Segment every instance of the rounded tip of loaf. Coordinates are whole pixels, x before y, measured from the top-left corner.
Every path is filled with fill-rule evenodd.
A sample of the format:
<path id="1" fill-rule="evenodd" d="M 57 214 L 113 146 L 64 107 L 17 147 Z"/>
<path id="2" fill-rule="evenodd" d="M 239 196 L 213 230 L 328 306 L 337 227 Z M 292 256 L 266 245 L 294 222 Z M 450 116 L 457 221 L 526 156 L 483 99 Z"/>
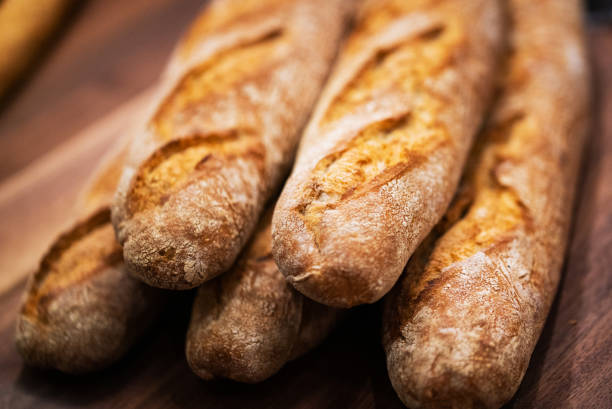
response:
<path id="1" fill-rule="evenodd" d="M 77 374 L 89 372 L 105 368 L 114 362 L 121 354 L 121 349 L 118 344 L 120 340 L 105 339 L 101 342 L 92 343 L 91 336 L 87 337 L 89 327 L 81 331 L 75 327 L 66 333 L 52 329 L 52 324 L 47 330 L 42 323 L 21 314 L 17 320 L 15 339 L 15 343 L 17 350 L 22 357 L 27 366 L 49 369 L 53 368 L 66 373 Z M 104 342 L 106 347 L 101 346 Z"/>
<path id="2" fill-rule="evenodd" d="M 258 383 L 265 380 L 277 372 L 282 364 L 278 364 L 267 354 L 256 347 L 242 348 L 223 342 L 207 342 L 188 336 L 186 344 L 186 359 L 191 369 L 196 375 L 205 380 L 212 380 L 216 378 L 225 378 L 244 383 Z M 205 343 L 205 347 L 200 346 Z"/>
<path id="3" fill-rule="evenodd" d="M 145 263 L 139 253 L 135 255 L 124 247 L 123 253 L 125 265 L 127 270 L 131 276 L 152 287 L 171 290 L 188 290 L 196 287 L 204 281 L 199 279 L 195 280 L 187 280 L 183 274 L 176 273 L 184 268 L 178 263 L 170 262 L 155 262 L 148 258 Z M 157 251 L 152 250 L 154 254 Z"/>
<path id="4" fill-rule="evenodd" d="M 182 290 L 194 288 L 228 270 L 234 262 L 255 224 L 257 209 L 253 208 L 235 215 L 232 209 L 211 202 L 211 193 L 205 190 L 200 185 L 195 184 L 177 192 L 163 205 L 129 215 L 125 209 L 125 204 L 120 194 L 112 208 L 112 220 L 119 242 L 123 247 L 123 254 L 126 265 L 131 275 L 152 286 L 172 290 Z"/>
<path id="5" fill-rule="evenodd" d="M 428 373 L 406 366 L 401 357 L 402 351 L 401 347 L 391 347 L 387 355 L 387 364 L 390 380 L 401 401 L 408 407 L 413 408 L 499 408 L 513 396 L 516 388 L 511 390 L 496 382 L 500 375 L 494 372 L 475 377 L 463 362 L 444 362 L 444 370 L 433 373 Z"/>
<path id="6" fill-rule="evenodd" d="M 383 343 L 386 353 L 389 378 L 400 399 L 410 408 L 499 408 L 515 394 L 528 364 L 527 356 L 516 353 L 527 349 L 518 335 L 521 331 L 514 315 L 510 311 L 498 309 L 495 302 L 480 302 L 481 309 L 464 309 L 466 305 L 471 306 L 474 300 L 464 295 L 483 293 L 482 287 L 464 286 L 465 292 L 459 290 L 457 298 L 450 299 L 438 290 L 453 292 L 462 287 L 456 280 L 429 280 L 427 290 L 416 295 L 403 291 L 395 291 L 385 299 L 385 312 L 383 316 Z M 425 298 L 430 301 L 424 306 L 414 302 Z M 498 295 L 486 296 L 485 300 L 503 299 Z M 395 287 L 406 290 L 406 281 Z M 485 285 L 499 288 L 498 284 L 489 282 Z M 447 277 L 452 277 L 453 273 L 446 269 Z M 492 321 L 490 316 L 498 316 Z"/>
<path id="7" fill-rule="evenodd" d="M 256 261 L 261 255 L 254 240 L 245 254 L 249 255 L 237 263 L 236 267 L 222 276 L 201 286 L 194 301 L 186 343 L 186 355 L 190 366 L 197 375 L 205 379 L 217 378 L 226 378 L 245 383 L 253 383 L 263 381 L 278 371 L 287 361 L 298 336 L 302 306 L 301 297 L 289 287 L 271 259 L 267 257 L 260 261 Z"/>
<path id="8" fill-rule="evenodd" d="M 342 220 L 333 220 L 321 229 L 317 243 L 313 234 L 306 226 L 303 219 L 298 212 L 285 206 L 280 200 L 274 212 L 272 230 L 273 237 L 272 250 L 274 258 L 279 268 L 294 288 L 306 296 L 320 303 L 337 308 L 348 308 L 363 304 L 374 303 L 383 297 L 393 286 L 402 271 L 404 263 L 398 255 L 398 246 L 393 236 L 386 233 L 372 224 L 361 223 L 363 227 L 360 231 L 370 229 L 371 235 L 361 235 L 350 229 L 336 228 L 345 225 Z M 363 218 L 369 218 L 367 211 L 365 215 L 355 216 L 353 221 L 360 223 Z M 375 237 L 369 242 L 364 242 L 362 237 Z"/>
<path id="9" fill-rule="evenodd" d="M 210 241 L 205 237 L 194 239 L 198 234 L 188 232 L 190 224 L 164 223 L 155 222 L 149 218 L 137 216 L 124 224 L 124 229 L 118 238 L 123 240 L 123 255 L 126 267 L 132 276 L 151 286 L 171 290 L 185 290 L 195 288 L 229 268 L 224 261 L 216 256 L 223 254 L 223 245 L 215 246 L 211 250 Z"/>

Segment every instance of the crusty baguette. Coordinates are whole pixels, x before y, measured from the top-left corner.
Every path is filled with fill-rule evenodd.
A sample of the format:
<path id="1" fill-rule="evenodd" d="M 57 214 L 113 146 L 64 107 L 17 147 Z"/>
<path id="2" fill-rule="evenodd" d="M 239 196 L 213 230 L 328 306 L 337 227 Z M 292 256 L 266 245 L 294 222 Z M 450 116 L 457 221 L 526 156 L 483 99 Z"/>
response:
<path id="1" fill-rule="evenodd" d="M 46 42 L 71 4 L 75 0 L 1 0 L 0 5 L 0 57 L 0 97 L 6 92 L 13 83 L 24 71 L 39 51 L 41 46 Z"/>
<path id="2" fill-rule="evenodd" d="M 376 301 L 389 291 L 400 275 L 410 255 L 444 213 L 456 188 L 464 161 L 492 92 L 495 69 L 503 44 L 501 13 L 499 1 L 479 0 L 366 1 L 361 17 L 343 52 L 303 137 L 295 166 L 278 202 L 273 219 L 273 255 L 281 270 L 296 289 L 314 300 L 333 306 L 347 307 Z"/>
<path id="3" fill-rule="evenodd" d="M 299 133 L 314 103 L 334 57 L 350 12 L 352 0 L 281 0 L 249 1 L 216 0 L 196 21 L 171 61 L 149 120 L 135 141 L 114 202 L 112 217 L 119 240 L 123 245 L 125 260 L 133 274 L 151 285 L 171 289 L 193 288 L 229 269 L 253 231 L 265 203 L 284 177 L 292 160 Z"/>
<path id="4" fill-rule="evenodd" d="M 340 317 L 342 311 L 318 304 L 302 296 L 290 286 L 276 266 L 271 255 L 271 238 L 270 227 L 272 208 L 269 209 L 256 230 L 253 238 L 231 271 L 201 286 L 195 300 L 187 338 L 186 351 L 187 359 L 193 371 L 202 378 L 222 377 L 249 383 L 260 382 L 274 374 L 287 362 L 303 354 L 321 342 L 334 326 Z"/>
<path id="5" fill-rule="evenodd" d="M 162 296 L 159 290 L 147 286 L 127 274 L 122 263 L 122 249 L 116 241 L 110 218 L 110 202 L 120 174 L 119 169 L 125 156 L 125 149 L 111 159 L 106 161 L 80 199 L 76 210 L 80 215 L 80 221 L 57 239 L 42 259 L 38 271 L 31 277 L 26 290 L 23 306 L 17 320 L 16 339 L 17 348 L 26 363 L 34 366 L 55 368 L 65 372 L 76 373 L 100 369 L 116 361 L 133 343 L 151 322 L 162 301 Z"/>
<path id="6" fill-rule="evenodd" d="M 391 381 L 402 401 L 411 408 L 498 408 L 511 398 L 519 386 L 555 295 L 565 250 L 581 153 L 589 127 L 590 88 L 588 62 L 583 41 L 580 2 L 576 0 L 509 0 L 513 26 L 508 71 L 500 98 L 482 136 L 484 145 L 472 171 L 465 177 L 468 195 L 449 217 L 456 220 L 444 235 L 430 237 L 411 260 L 405 273 L 385 302 L 383 339 Z"/>

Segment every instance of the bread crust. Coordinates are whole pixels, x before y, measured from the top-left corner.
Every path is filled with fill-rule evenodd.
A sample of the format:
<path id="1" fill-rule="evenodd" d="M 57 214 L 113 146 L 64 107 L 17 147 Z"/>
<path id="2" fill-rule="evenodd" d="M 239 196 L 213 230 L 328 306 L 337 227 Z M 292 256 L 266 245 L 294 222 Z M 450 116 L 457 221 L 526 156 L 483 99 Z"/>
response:
<path id="1" fill-rule="evenodd" d="M 314 300 L 331 306 L 346 307 L 375 302 L 392 288 L 413 251 L 442 216 L 453 195 L 468 151 L 492 92 L 494 72 L 503 41 L 499 1 L 366 1 L 360 18 L 324 90 L 301 142 L 296 164 L 278 202 L 273 219 L 273 255 L 281 270 L 296 289 Z"/>
<path id="2" fill-rule="evenodd" d="M 148 120 L 135 138 L 112 209 L 113 222 L 129 269 L 137 277 L 150 285 L 172 289 L 193 288 L 229 269 L 253 231 L 264 205 L 284 177 L 292 160 L 300 131 L 318 94 L 333 59 L 349 14 L 351 0 L 276 0 L 235 2 L 230 0 L 216 0 L 198 18 L 177 50 L 163 79 Z"/>
<path id="3" fill-rule="evenodd" d="M 231 270 L 216 279 L 203 284 L 199 289 L 194 304 L 186 344 L 186 355 L 190 366 L 197 375 L 205 379 L 225 378 L 248 383 L 261 382 L 274 374 L 290 360 L 297 358 L 319 344 L 335 325 L 344 311 L 317 304 L 305 298 L 288 284 L 271 257 L 271 238 L 270 227 L 272 210 L 271 206 L 257 228 L 252 240 Z"/>
<path id="4" fill-rule="evenodd" d="M 385 301 L 383 339 L 391 381 L 400 398 L 409 408 L 498 408 L 511 398 L 519 386 L 555 295 L 566 245 L 576 181 L 582 149 L 589 127 L 590 86 L 588 61 L 583 40 L 580 1 L 510 0 L 509 5 L 512 24 L 511 49 L 501 95 L 482 135 L 482 144 L 472 169 L 465 178 L 464 192 L 468 192 L 469 200 L 463 197 L 446 222 L 447 226 L 430 236 L 413 257 L 400 281 Z"/>
<path id="5" fill-rule="evenodd" d="M 76 210 L 81 220 L 56 239 L 41 261 L 38 269 L 28 282 L 22 307 L 17 319 L 16 338 L 17 349 L 27 364 L 72 373 L 87 372 L 104 368 L 119 359 L 151 323 L 164 299 L 160 291 L 149 287 L 129 276 L 125 270 L 122 258 L 122 249 L 116 241 L 110 218 L 110 202 L 119 177 L 119 170 L 126 151 L 123 146 L 116 149 L 112 156 L 105 161 L 80 198 Z"/>

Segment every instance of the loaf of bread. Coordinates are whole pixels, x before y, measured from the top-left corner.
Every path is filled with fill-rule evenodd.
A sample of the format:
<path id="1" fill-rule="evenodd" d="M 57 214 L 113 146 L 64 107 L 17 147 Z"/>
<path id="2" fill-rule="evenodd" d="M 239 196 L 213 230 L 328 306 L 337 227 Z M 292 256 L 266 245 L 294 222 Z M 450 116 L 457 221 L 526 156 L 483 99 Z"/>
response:
<path id="1" fill-rule="evenodd" d="M 512 26 L 509 57 L 502 92 L 482 136 L 482 142 L 472 170 L 466 176 L 464 189 L 446 222 L 448 230 L 441 236 L 435 234 L 417 251 L 397 285 L 385 301 L 383 339 L 391 381 L 400 398 L 409 408 L 498 408 L 511 398 L 519 387 L 556 292 L 564 256 L 582 148 L 589 129 L 590 87 L 588 61 L 583 40 L 581 2 L 577 0 L 509 0 Z"/>
<path id="2" fill-rule="evenodd" d="M 251 383 L 260 382 L 274 374 L 287 362 L 303 354 L 321 342 L 331 330 L 339 319 L 343 311 L 318 304 L 304 297 L 290 286 L 276 266 L 271 255 L 271 235 L 270 228 L 272 208 L 271 206 L 257 228 L 253 238 L 231 270 L 221 276 L 202 285 L 198 290 L 194 305 L 186 343 L 186 353 L 189 364 L 196 374 L 205 379 L 220 377 Z"/>
<path id="3" fill-rule="evenodd" d="M 65 372 L 76 373 L 91 371 L 103 368 L 120 358 L 149 325 L 163 302 L 163 296 L 159 290 L 147 286 L 127 274 L 122 263 L 122 249 L 116 241 L 110 218 L 110 202 L 117 184 L 126 150 L 122 149 L 104 163 L 77 205 L 80 221 L 56 240 L 40 262 L 40 266 L 27 285 L 23 306 L 17 320 L 16 339 L 17 348 L 26 363 L 33 366 L 55 368 Z"/>
<path id="4" fill-rule="evenodd" d="M 347 307 L 376 301 L 389 291 L 400 275 L 411 254 L 442 216 L 455 191 L 467 153 L 482 119 L 494 87 L 494 75 L 503 45 L 502 22 L 499 1 L 485 0 L 381 0 L 365 2 L 360 18 L 319 101 L 301 142 L 296 164 L 278 202 L 273 218 L 273 255 L 281 270 L 294 287 L 312 299 L 332 306 Z"/>
<path id="5" fill-rule="evenodd" d="M 71 4 L 75 0 L 1 0 L 0 5 L 0 62 L 0 98 L 6 92 L 17 78 L 25 71 L 32 60 L 39 52 L 42 45 L 47 42 Z"/>
<path id="6" fill-rule="evenodd" d="M 350 13 L 352 0 L 215 0 L 198 18 L 177 50 L 163 79 L 149 119 L 133 143 L 112 210 L 112 217 L 119 241 L 123 245 L 125 261 L 133 274 L 150 285 L 172 289 L 193 288 L 229 269 L 255 228 L 264 205 L 283 179 L 292 161 L 300 130 L 308 116 L 330 67 Z"/>

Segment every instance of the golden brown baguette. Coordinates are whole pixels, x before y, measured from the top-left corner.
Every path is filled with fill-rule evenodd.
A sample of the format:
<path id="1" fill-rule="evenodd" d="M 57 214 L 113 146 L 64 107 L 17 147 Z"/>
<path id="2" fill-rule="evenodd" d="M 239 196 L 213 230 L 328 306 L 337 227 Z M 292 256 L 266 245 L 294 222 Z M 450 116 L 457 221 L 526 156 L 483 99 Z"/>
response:
<path id="1" fill-rule="evenodd" d="M 482 136 L 483 146 L 473 170 L 466 178 L 468 196 L 449 219 L 458 218 L 442 237 L 431 236 L 411 260 L 404 275 L 385 302 L 383 339 L 391 381 L 402 401 L 410 408 L 498 408 L 511 398 L 519 386 L 555 295 L 566 244 L 577 175 L 582 149 L 589 127 L 590 81 L 583 35 L 579 1 L 532 0 L 511 0 L 509 4 L 513 25 L 508 71 L 501 96 Z"/>
<path id="2" fill-rule="evenodd" d="M 40 50 L 41 46 L 47 41 L 71 4 L 75 0 L 1 0 L 0 5 L 0 61 L 0 97 L 7 91 L 12 84 L 24 71 Z"/>
<path id="3" fill-rule="evenodd" d="M 456 188 L 465 159 L 492 92 L 494 72 L 503 41 L 499 1 L 479 0 L 426 0 L 414 1 L 386 0 L 366 2 L 355 31 L 351 36 L 324 91 L 300 145 L 296 164 L 278 202 L 273 219 L 273 255 L 281 270 L 294 287 L 312 299 L 332 306 L 345 307 L 375 302 L 391 289 L 414 250 L 444 213 Z"/>
<path id="4" fill-rule="evenodd" d="M 271 206 L 257 228 L 253 238 L 231 271 L 201 286 L 195 300 L 186 343 L 186 353 L 189 364 L 196 374 L 205 379 L 220 377 L 251 383 L 260 382 L 273 375 L 287 362 L 298 357 L 319 344 L 335 325 L 343 311 L 318 304 L 302 296 L 290 286 L 276 266 L 271 255 L 271 237 L 270 228 L 272 209 Z"/>
<path id="5" fill-rule="evenodd" d="M 126 153 L 125 149 L 104 163 L 76 206 L 81 220 L 58 238 L 41 260 L 39 269 L 31 278 L 27 286 L 23 305 L 17 320 L 16 339 L 17 348 L 26 363 L 34 366 L 55 368 L 65 372 L 76 373 L 101 369 L 119 359 L 153 320 L 162 300 L 161 292 L 128 276 L 122 261 L 122 249 L 116 241 L 110 219 L 110 202 L 120 174 L 120 168 Z"/>
<path id="6" fill-rule="evenodd" d="M 174 289 L 185 289 L 195 287 L 229 269 L 253 231 L 264 205 L 283 178 L 292 160 L 299 134 L 329 69 L 350 11 L 351 0 L 282 0 L 250 1 L 216 0 L 198 18 L 172 59 L 159 94 L 153 101 L 154 110 L 133 146 L 113 207 L 113 223 L 124 249 L 125 260 L 134 275 L 153 286 Z"/>

